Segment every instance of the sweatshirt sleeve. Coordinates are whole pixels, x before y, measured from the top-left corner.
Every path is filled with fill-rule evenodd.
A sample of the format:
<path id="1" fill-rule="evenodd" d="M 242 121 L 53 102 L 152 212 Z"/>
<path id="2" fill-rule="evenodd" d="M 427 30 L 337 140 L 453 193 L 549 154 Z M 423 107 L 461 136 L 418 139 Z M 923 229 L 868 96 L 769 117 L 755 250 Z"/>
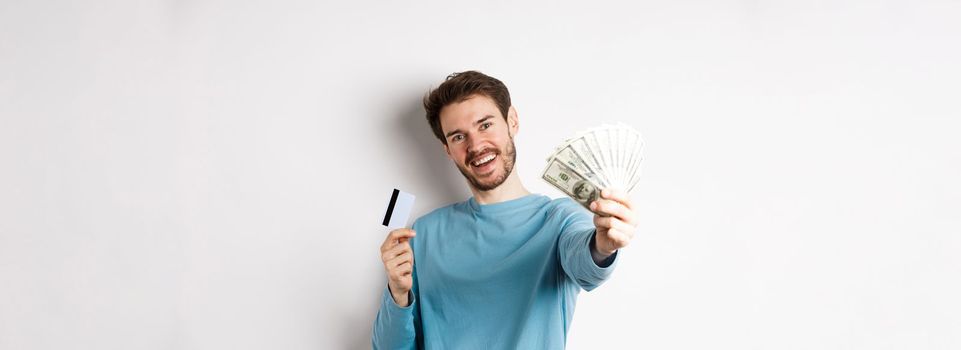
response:
<path id="1" fill-rule="evenodd" d="M 556 215 L 560 222 L 560 233 L 558 239 L 558 252 L 561 265 L 566 275 L 586 291 L 591 291 L 599 286 L 610 277 L 617 264 L 617 252 L 602 263 L 603 267 L 594 262 L 591 254 L 590 247 L 595 235 L 595 229 L 591 215 L 573 201 L 558 205 Z"/>
<path id="2" fill-rule="evenodd" d="M 372 349 L 415 349 L 417 335 L 416 322 L 418 322 L 416 294 L 411 291 L 409 295 L 410 305 L 402 307 L 394 301 L 386 284 L 382 292 L 381 305 L 374 323 L 372 335 Z"/>
<path id="3" fill-rule="evenodd" d="M 418 268 L 415 262 L 412 271 L 412 287 L 408 295 L 410 305 L 403 307 L 397 304 L 390 293 L 389 286 L 385 283 L 382 294 L 380 307 L 375 319 L 372 331 L 372 349 L 376 350 L 385 349 L 418 349 L 423 348 L 423 338 L 420 315 Z M 416 261 L 418 260 L 417 238 L 413 238 L 410 242 Z M 411 228 L 417 231 L 421 230 L 417 220 Z"/>

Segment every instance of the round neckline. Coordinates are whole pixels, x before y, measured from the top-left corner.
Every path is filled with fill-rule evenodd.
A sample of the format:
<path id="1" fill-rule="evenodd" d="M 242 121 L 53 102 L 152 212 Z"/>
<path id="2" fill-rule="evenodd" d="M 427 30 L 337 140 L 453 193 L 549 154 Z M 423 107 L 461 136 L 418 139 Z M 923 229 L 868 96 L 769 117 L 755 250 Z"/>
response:
<path id="1" fill-rule="evenodd" d="M 474 212 L 483 213 L 496 213 L 514 210 L 524 207 L 544 197 L 542 194 L 531 193 L 521 197 L 501 202 L 486 204 L 481 204 L 477 202 L 475 197 L 470 197 L 468 201 L 468 205 Z"/>

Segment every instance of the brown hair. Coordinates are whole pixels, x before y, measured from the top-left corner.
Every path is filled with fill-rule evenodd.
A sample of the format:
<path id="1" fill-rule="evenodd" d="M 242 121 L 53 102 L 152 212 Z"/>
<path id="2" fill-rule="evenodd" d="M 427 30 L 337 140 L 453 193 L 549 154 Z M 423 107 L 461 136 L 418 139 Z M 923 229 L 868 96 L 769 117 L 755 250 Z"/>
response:
<path id="1" fill-rule="evenodd" d="M 442 143 L 447 144 L 440 122 L 440 111 L 448 105 L 464 101 L 475 95 L 483 95 L 493 99 L 506 122 L 509 108 L 511 104 L 509 92 L 507 88 L 500 80 L 476 71 L 464 71 L 466 72 L 453 73 L 448 76 L 443 83 L 424 97 L 423 101 L 427 120 L 434 134 Z"/>

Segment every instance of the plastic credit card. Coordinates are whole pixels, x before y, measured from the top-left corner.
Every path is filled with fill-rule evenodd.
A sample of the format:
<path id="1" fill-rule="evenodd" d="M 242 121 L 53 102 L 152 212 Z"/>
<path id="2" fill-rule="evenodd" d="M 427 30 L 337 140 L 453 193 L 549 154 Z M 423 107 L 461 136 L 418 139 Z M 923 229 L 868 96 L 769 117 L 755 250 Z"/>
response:
<path id="1" fill-rule="evenodd" d="M 408 222 L 409 218 L 415 199 L 414 195 L 395 189 L 394 188 L 382 224 L 391 230 L 406 227 Z"/>

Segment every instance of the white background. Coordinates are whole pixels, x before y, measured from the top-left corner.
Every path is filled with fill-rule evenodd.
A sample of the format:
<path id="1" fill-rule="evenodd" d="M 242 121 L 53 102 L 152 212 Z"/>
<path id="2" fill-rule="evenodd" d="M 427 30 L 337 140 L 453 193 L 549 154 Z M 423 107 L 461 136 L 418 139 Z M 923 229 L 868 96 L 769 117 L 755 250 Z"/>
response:
<path id="1" fill-rule="evenodd" d="M 392 187 L 418 195 L 414 215 L 469 197 L 466 185 L 429 131 L 419 99 L 451 72 L 477 68 L 507 83 L 520 116 L 517 169 L 529 190 L 559 197 L 538 176 L 554 145 L 581 128 L 622 120 L 642 130 L 648 143 L 643 179 L 635 196 L 644 220 L 612 279 L 592 293 L 581 293 L 567 344 L 574 349 L 961 349 L 961 228 L 961 3 L 957 1 L 782 1 L 480 2 L 166 1 L 48 1 L 0 0 L 0 349 L 361 349 L 370 347 L 370 330 L 385 280 L 377 251 L 386 231 L 379 224 Z"/>

